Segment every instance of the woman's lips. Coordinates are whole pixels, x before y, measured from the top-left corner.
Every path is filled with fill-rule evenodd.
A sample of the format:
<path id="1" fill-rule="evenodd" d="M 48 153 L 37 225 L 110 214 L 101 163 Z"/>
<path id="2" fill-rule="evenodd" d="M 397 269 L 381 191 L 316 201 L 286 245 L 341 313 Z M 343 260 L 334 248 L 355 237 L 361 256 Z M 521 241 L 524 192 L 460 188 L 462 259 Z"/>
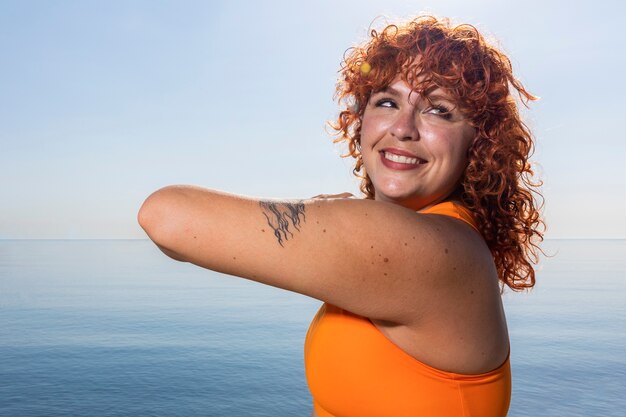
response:
<path id="1" fill-rule="evenodd" d="M 391 149 L 385 149 L 380 152 L 382 164 L 391 169 L 398 170 L 410 170 L 418 168 L 426 163 L 426 161 L 406 151 Z"/>

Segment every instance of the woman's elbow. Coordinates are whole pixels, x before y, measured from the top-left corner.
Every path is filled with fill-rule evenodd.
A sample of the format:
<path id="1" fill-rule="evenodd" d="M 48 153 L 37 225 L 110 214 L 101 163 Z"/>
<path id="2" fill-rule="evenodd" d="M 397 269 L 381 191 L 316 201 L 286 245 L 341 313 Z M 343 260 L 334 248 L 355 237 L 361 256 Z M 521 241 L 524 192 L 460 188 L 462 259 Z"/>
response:
<path id="1" fill-rule="evenodd" d="M 156 191 L 149 196 L 143 203 L 137 215 L 138 222 L 150 239 L 160 246 L 167 246 L 166 238 L 169 233 L 167 229 L 171 229 L 170 220 L 172 217 L 171 213 L 172 209 L 173 195 L 176 191 L 174 186 L 169 186 Z"/>
<path id="2" fill-rule="evenodd" d="M 193 221 L 194 212 L 193 208 L 194 192 L 193 187 L 176 185 L 162 188 L 149 196 L 142 205 L 138 213 L 138 222 L 152 241 L 168 256 L 179 261 L 188 261 L 186 255 L 189 250 L 190 225 Z"/>
<path id="3" fill-rule="evenodd" d="M 144 201 L 139 210 L 137 216 L 137 220 L 139 224 L 146 233 L 150 236 L 150 232 L 155 224 L 155 220 L 157 216 L 155 212 L 158 210 L 158 204 L 155 200 L 157 194 L 161 191 L 159 190 L 152 194 Z"/>

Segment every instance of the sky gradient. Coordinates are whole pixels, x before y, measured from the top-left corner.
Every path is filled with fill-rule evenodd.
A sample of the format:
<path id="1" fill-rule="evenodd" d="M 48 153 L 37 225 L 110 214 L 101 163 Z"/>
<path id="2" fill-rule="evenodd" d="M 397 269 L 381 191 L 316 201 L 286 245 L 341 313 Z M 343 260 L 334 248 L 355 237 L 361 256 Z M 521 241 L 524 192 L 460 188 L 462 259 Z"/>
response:
<path id="1" fill-rule="evenodd" d="M 136 221 L 136 212 L 147 195 L 166 184 L 189 183 L 254 196 L 304 198 L 323 193 L 358 192 L 358 184 L 351 174 L 352 162 L 338 157 L 343 151 L 326 132 L 325 122 L 338 113 L 332 98 L 341 57 L 347 48 L 365 39 L 369 25 L 380 26 L 385 15 L 389 21 L 424 11 L 474 25 L 497 42 L 510 56 L 517 76 L 530 91 L 542 98 L 523 113 L 536 138 L 535 166 L 544 186 L 547 238 L 626 238 L 626 165 L 626 133 L 622 111 L 626 88 L 623 81 L 625 32 L 621 27 L 626 6 L 617 1 L 577 2 L 550 2 L 535 0 L 521 2 L 481 1 L 228 1 L 134 1 L 4 1 L 0 3 L 0 177 L 0 238 L 145 238 Z"/>

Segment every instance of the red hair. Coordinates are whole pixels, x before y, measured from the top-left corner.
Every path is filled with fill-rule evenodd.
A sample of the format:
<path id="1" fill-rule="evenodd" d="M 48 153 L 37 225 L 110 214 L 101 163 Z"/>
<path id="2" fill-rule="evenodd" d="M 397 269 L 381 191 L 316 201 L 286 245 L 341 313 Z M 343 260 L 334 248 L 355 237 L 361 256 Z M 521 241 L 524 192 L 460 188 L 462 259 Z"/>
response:
<path id="1" fill-rule="evenodd" d="M 501 283 L 515 290 L 534 287 L 535 273 L 533 266 L 538 260 L 538 243 L 542 241 L 545 228 L 534 197 L 544 201 L 538 189 L 541 183 L 532 181 L 533 173 L 529 161 L 534 145 L 531 133 L 521 119 L 512 91 L 516 92 L 524 105 L 537 98 L 528 92 L 514 76 L 510 60 L 500 51 L 486 41 L 476 28 L 468 24 L 453 26 L 445 19 L 441 20 L 431 16 L 421 16 L 403 25 L 388 25 L 381 31 L 372 30 L 370 40 L 362 45 L 348 50 L 343 61 L 336 96 L 343 109 L 335 122 L 329 125 L 338 133 L 335 142 L 347 141 L 348 151 L 346 155 L 357 159 L 353 171 L 361 180 L 361 190 L 369 200 L 374 198 L 375 190 L 362 162 L 360 151 L 360 134 L 363 112 L 371 94 L 389 85 L 398 74 L 416 91 L 424 93 L 435 87 L 444 88 L 456 102 L 464 116 L 475 129 L 476 135 L 468 152 L 468 163 L 460 184 L 463 202 L 473 213 L 480 230 L 492 253 Z"/>

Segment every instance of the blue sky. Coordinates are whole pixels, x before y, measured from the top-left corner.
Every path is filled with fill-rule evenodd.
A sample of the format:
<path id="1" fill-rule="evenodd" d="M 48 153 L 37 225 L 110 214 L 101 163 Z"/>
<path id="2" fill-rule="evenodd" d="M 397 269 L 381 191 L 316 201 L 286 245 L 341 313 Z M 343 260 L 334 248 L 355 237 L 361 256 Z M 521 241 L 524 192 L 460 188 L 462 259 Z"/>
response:
<path id="1" fill-rule="evenodd" d="M 536 167 L 544 183 L 549 238 L 625 238 L 626 180 L 626 132 L 623 112 L 626 35 L 621 23 L 626 7 L 621 2 L 475 1 L 234 1 L 225 2 L 191 1 L 4 1 L 0 3 L 0 177 L 0 238 L 144 238 L 134 218 L 143 199 L 156 188 L 172 183 L 191 183 L 242 194 L 272 197 L 301 197 L 345 191 L 357 192 L 357 182 L 351 175 L 351 161 L 338 158 L 343 149 L 333 144 L 323 125 L 338 111 L 332 97 L 342 52 L 365 38 L 369 24 L 380 15 L 392 20 L 425 11 L 452 18 L 459 23 L 471 23 L 496 40 L 510 56 L 519 79 L 541 99 L 524 114 L 537 139 Z"/>

